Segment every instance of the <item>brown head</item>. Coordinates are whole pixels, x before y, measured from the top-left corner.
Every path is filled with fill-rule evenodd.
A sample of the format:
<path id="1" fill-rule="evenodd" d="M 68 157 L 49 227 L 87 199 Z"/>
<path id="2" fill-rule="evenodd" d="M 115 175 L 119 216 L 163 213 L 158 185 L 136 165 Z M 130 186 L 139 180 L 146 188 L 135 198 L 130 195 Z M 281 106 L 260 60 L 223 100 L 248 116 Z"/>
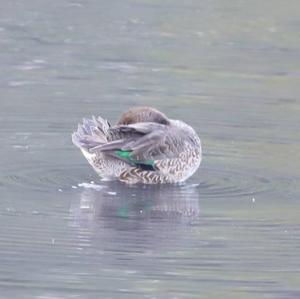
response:
<path id="1" fill-rule="evenodd" d="M 122 114 L 118 122 L 117 121 L 117 125 L 126 125 L 141 122 L 153 122 L 162 124 L 166 125 L 170 124 L 168 119 L 164 114 L 157 110 L 153 108 L 149 107 L 134 107 L 132 108 L 131 108 L 126 112 Z"/>

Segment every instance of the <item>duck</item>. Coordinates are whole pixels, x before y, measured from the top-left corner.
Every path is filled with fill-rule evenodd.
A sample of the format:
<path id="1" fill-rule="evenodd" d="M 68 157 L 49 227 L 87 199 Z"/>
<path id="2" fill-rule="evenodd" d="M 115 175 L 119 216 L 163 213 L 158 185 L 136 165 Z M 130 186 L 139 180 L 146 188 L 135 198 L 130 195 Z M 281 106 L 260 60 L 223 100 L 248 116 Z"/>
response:
<path id="1" fill-rule="evenodd" d="M 180 120 L 170 119 L 163 113 L 153 107 L 136 106 L 122 113 L 115 125 L 111 126 L 107 120 L 101 117 L 93 117 L 90 119 L 83 119 L 82 123 L 78 123 L 78 129 L 72 135 L 72 141 L 74 145 L 80 149 L 83 155 L 101 178 L 105 180 L 118 180 L 127 184 L 134 184 L 138 183 L 147 184 L 171 184 L 182 183 L 192 176 L 196 172 L 200 165 L 202 158 L 201 140 L 195 131 L 191 126 Z"/>

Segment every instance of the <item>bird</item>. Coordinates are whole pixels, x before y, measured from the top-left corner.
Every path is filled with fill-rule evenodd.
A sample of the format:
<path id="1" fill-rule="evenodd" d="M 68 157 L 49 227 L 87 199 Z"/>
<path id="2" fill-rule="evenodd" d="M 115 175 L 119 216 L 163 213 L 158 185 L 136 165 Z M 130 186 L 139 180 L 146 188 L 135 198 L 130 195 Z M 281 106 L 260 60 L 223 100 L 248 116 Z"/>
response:
<path id="1" fill-rule="evenodd" d="M 107 120 L 101 117 L 94 116 L 90 119 L 83 119 L 82 123 L 78 123 L 78 129 L 72 135 L 72 143 L 79 148 L 89 163 L 100 177 L 105 180 L 118 180 L 127 184 L 171 184 L 182 183 L 194 174 L 200 165 L 202 158 L 201 140 L 193 128 L 181 120 L 169 119 L 165 114 L 154 108 L 141 106 L 135 106 L 123 113 L 115 125 L 111 126 Z"/>

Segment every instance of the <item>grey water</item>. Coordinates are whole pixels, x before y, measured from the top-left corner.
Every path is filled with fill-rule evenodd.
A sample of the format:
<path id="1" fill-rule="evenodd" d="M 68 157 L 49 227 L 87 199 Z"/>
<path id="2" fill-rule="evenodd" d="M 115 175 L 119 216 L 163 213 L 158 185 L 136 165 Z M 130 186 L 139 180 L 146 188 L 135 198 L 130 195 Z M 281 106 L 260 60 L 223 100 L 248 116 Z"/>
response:
<path id="1" fill-rule="evenodd" d="M 59 1 L 11 0 L 1 2 L 0 21 L 0 299 L 36 298 L 40 299 L 83 298 L 146 298 L 150 299 L 213 298 L 273 298 L 300 299 L 300 40 L 299 1 L 268 0 L 264 1 L 221 0 L 185 1 L 130 0 L 104 1 L 63 0 Z M 194 127 L 202 139 L 203 161 L 198 172 L 182 186 L 127 186 L 120 183 L 101 181 L 71 142 L 71 134 L 83 117 L 102 115 L 113 124 L 121 112 L 134 105 L 147 105 L 156 107 L 172 118 L 182 119 Z"/>

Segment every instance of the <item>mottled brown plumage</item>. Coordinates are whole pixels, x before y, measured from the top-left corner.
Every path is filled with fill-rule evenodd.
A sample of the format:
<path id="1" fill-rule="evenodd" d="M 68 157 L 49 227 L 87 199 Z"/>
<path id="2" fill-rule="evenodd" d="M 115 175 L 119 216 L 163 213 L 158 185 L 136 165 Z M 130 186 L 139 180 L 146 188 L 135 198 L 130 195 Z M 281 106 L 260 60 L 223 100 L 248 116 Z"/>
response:
<path id="1" fill-rule="evenodd" d="M 73 143 L 80 148 L 82 152 L 89 162 L 100 176 L 104 178 L 115 178 L 127 183 L 142 183 L 149 184 L 172 183 L 183 182 L 195 172 L 199 166 L 201 161 L 201 143 L 199 138 L 193 129 L 182 121 L 169 119 L 162 113 L 154 108 L 146 107 L 134 107 L 123 114 L 115 126 L 111 127 L 108 122 L 100 117 L 89 120 L 84 120 L 82 124 L 78 126 L 78 130 L 72 134 Z"/>

